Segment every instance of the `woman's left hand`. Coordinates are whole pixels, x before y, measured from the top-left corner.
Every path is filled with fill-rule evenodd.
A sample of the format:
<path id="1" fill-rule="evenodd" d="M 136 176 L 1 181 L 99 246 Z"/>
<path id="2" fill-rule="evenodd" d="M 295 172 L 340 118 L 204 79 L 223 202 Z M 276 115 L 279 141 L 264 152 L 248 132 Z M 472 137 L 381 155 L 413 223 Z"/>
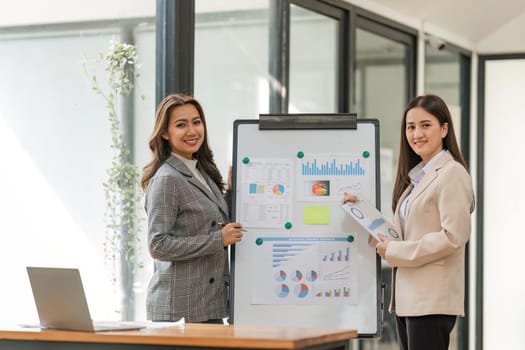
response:
<path id="1" fill-rule="evenodd" d="M 384 236 L 380 235 L 380 243 L 379 241 L 376 245 L 376 250 L 378 255 L 382 257 L 380 258 L 386 259 L 386 250 L 390 240 Z"/>

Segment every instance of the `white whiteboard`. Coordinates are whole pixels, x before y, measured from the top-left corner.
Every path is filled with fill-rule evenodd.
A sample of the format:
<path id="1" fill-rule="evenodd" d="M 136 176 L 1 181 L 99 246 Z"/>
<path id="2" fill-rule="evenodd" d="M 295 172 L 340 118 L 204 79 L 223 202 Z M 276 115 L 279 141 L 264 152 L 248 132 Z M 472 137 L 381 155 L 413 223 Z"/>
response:
<path id="1" fill-rule="evenodd" d="M 238 324 L 356 329 L 361 337 L 380 335 L 381 304 L 380 261 L 373 248 L 368 245 L 366 232 L 346 214 L 340 206 L 344 191 L 354 193 L 375 203 L 379 200 L 379 124 L 377 120 L 359 119 L 356 129 L 259 129 L 260 123 L 256 120 L 238 120 L 234 123 L 233 196 L 233 219 L 242 223 L 246 230 L 243 239 L 232 248 L 231 261 L 231 323 Z"/>

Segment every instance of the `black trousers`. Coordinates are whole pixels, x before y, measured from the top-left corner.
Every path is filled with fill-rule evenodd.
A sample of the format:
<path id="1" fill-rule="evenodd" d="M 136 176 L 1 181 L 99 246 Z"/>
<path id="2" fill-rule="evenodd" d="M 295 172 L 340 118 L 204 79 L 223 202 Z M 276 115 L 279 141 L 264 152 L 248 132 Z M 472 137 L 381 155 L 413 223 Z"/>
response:
<path id="1" fill-rule="evenodd" d="M 215 324 L 224 324 L 224 323 L 223 319 L 208 319 L 210 320 L 200 322 L 200 323 Z"/>
<path id="2" fill-rule="evenodd" d="M 409 317 L 402 317 L 396 316 L 396 329 L 398 338 L 399 350 L 448 350 L 450 338 L 450 333 L 454 326 L 456 321 L 457 316 L 445 315 L 425 315 L 427 316 Z"/>

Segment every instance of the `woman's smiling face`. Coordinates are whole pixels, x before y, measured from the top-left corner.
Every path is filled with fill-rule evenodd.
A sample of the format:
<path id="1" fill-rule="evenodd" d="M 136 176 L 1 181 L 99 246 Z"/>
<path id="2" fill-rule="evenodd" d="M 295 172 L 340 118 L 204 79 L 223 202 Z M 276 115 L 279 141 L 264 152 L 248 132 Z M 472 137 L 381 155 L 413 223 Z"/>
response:
<path id="1" fill-rule="evenodd" d="M 448 129 L 448 123 L 441 125 L 436 117 L 420 107 L 416 107 L 409 110 L 406 115 L 406 124 L 405 135 L 410 146 L 415 153 L 420 156 L 425 164 L 443 149 L 443 138 L 447 135 Z"/>
<path id="2" fill-rule="evenodd" d="M 170 112 L 167 131 L 165 131 L 162 137 L 169 142 L 171 152 L 175 153 L 187 159 L 192 159 L 194 153 L 198 151 L 203 143 L 205 134 L 204 124 L 200 115 L 197 109 L 194 105 L 188 103 L 174 108 Z"/>

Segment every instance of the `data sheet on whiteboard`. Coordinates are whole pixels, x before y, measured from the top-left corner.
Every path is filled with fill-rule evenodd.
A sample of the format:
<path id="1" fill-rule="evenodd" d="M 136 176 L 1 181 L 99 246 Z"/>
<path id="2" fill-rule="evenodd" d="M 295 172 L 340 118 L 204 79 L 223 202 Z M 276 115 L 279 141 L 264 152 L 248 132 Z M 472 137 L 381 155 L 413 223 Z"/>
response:
<path id="1" fill-rule="evenodd" d="M 333 212 L 339 211 L 344 192 L 363 197 L 371 197 L 369 172 L 368 151 L 359 154 L 345 153 L 297 153 L 295 158 L 269 158 L 245 157 L 240 168 L 241 178 L 239 220 L 249 231 L 248 235 L 258 235 L 251 243 L 252 247 L 251 304 L 332 304 L 336 303 L 355 304 L 359 303 L 358 272 L 358 237 L 350 232 L 332 231 L 340 217 Z"/>
<path id="2" fill-rule="evenodd" d="M 285 235 L 261 237 L 262 243 L 259 247 L 256 242 L 253 247 L 253 256 L 256 261 L 253 265 L 252 284 L 252 303 L 257 304 L 309 304 L 342 303 L 356 304 L 358 300 L 357 275 L 355 252 L 355 244 L 348 242 L 345 237 L 310 236 Z"/>
<path id="3" fill-rule="evenodd" d="M 289 159 L 262 159 L 252 159 L 242 166 L 242 180 L 241 201 L 242 205 L 239 208 L 239 219 L 246 227 L 281 227 L 284 221 L 291 216 L 293 185 L 293 168 Z"/>

